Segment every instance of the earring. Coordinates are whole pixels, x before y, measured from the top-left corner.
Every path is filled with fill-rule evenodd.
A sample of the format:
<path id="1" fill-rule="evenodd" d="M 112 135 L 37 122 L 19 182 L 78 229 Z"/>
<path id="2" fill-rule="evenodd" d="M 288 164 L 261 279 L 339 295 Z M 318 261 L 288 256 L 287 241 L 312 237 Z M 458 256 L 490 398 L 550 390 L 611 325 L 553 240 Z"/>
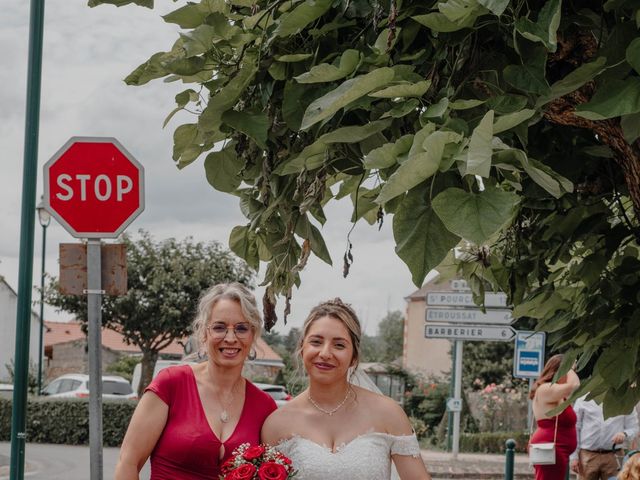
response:
<path id="1" fill-rule="evenodd" d="M 255 348 L 252 347 L 248 356 L 248 360 L 252 361 L 256 359 L 257 357 L 257 353 L 255 349 Z"/>

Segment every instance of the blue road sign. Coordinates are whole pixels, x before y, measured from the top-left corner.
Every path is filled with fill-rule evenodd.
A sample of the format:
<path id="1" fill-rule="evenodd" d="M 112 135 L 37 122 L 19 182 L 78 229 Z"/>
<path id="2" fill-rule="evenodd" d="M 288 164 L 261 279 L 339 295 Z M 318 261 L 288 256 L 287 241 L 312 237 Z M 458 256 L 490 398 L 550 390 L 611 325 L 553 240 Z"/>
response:
<path id="1" fill-rule="evenodd" d="M 515 342 L 514 369 L 514 376 L 518 378 L 537 378 L 541 374 L 544 362 L 546 335 L 544 332 L 521 331 L 517 331 Z"/>

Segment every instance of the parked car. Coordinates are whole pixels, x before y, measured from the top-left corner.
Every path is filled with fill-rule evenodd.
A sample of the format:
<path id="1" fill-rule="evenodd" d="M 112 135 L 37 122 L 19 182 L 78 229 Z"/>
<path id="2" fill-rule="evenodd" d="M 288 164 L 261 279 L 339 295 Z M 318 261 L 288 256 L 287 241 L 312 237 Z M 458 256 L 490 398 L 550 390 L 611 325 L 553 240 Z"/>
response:
<path id="1" fill-rule="evenodd" d="M 279 407 L 287 403 L 292 397 L 287 391 L 285 386 L 279 385 L 267 384 L 259 383 L 255 383 L 256 386 L 271 396 Z"/>
<path id="2" fill-rule="evenodd" d="M 89 375 L 83 374 L 65 374 L 51 381 L 43 390 L 42 394 L 52 398 L 87 398 L 89 395 Z M 137 399 L 137 396 L 126 379 L 120 376 L 109 376 L 103 375 L 102 380 L 103 399 Z"/>
<path id="3" fill-rule="evenodd" d="M 196 362 L 186 362 L 179 360 L 168 360 L 158 359 L 155 365 L 153 374 L 152 379 L 156 377 L 159 372 L 165 368 L 171 366 L 187 364 L 193 364 Z M 134 392 L 137 392 L 140 383 L 141 375 L 141 363 L 137 363 L 134 368 L 132 376 L 131 385 Z"/>
<path id="4" fill-rule="evenodd" d="M 0 383 L 0 397 L 5 398 L 12 398 L 13 394 L 13 384 L 4 383 Z"/>

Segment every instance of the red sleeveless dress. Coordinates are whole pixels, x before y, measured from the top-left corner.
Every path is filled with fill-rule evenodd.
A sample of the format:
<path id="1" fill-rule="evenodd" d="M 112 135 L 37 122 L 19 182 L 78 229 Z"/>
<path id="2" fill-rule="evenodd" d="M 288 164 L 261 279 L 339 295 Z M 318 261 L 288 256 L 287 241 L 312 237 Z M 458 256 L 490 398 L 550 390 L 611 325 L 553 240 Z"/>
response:
<path id="1" fill-rule="evenodd" d="M 222 463 L 231 456 L 233 450 L 243 443 L 259 444 L 260 438 L 260 431 L 266 417 L 277 408 L 273 399 L 250 382 L 246 380 L 245 401 L 239 421 L 233 433 L 225 442 L 221 442 L 211 429 L 207 420 L 200 398 L 193 370 L 190 365 L 181 365 L 163 369 L 146 389 L 154 393 L 169 406 L 168 417 L 163 431 L 151 454 L 151 480 L 218 480 Z M 223 458 L 219 460 L 219 453 L 223 445 L 225 450 Z"/>
<path id="2" fill-rule="evenodd" d="M 568 406 L 564 411 L 559 414 L 556 441 L 556 463 L 553 465 L 535 465 L 535 480 L 564 480 L 569 463 L 569 455 L 574 452 L 577 446 L 577 438 L 576 425 L 577 417 L 572 407 Z M 556 417 L 538 420 L 536 430 L 531 437 L 530 443 L 545 443 L 554 441 L 554 434 L 556 421 Z"/>

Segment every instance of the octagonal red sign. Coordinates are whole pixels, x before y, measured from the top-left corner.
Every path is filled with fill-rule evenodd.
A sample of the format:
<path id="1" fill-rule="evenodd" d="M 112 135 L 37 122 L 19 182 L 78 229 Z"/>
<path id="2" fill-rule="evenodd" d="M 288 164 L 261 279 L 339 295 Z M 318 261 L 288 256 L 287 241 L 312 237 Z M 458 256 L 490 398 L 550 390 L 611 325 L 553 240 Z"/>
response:
<path id="1" fill-rule="evenodd" d="M 144 209 L 144 168 L 115 138 L 73 137 L 44 165 L 44 202 L 47 209 L 73 236 L 83 238 L 116 238 Z"/>

